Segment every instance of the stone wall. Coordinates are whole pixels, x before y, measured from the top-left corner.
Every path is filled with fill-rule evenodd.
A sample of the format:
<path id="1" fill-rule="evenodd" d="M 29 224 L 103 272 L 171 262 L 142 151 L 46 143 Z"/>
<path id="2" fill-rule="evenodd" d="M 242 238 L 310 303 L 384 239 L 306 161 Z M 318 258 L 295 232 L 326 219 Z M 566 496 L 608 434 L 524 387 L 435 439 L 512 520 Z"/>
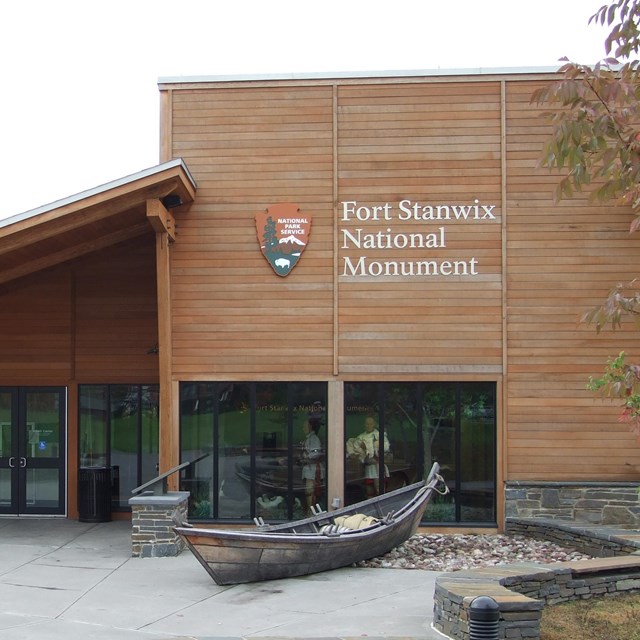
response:
<path id="1" fill-rule="evenodd" d="M 635 553 L 640 555 L 640 531 L 633 529 L 621 528 L 599 525 L 591 525 L 584 523 L 569 523 L 551 519 L 531 518 L 525 519 L 509 518 L 506 523 L 506 533 L 513 535 L 521 535 L 541 540 L 546 540 L 564 547 L 573 548 L 582 553 L 597 557 L 607 557 L 627 555 Z"/>
<path id="2" fill-rule="evenodd" d="M 481 595 L 492 597 L 499 605 L 500 619 L 498 636 L 500 640 L 535 640 L 540 638 L 540 622 L 544 605 L 556 604 L 572 600 L 615 595 L 640 591 L 640 557 L 635 555 L 622 558 L 597 559 L 547 565 L 524 563 L 447 573 L 437 577 L 434 598 L 434 627 L 442 633 L 455 640 L 469 640 L 469 607 L 474 598 Z"/>
<path id="3" fill-rule="evenodd" d="M 189 492 L 170 492 L 163 495 L 157 495 L 141 496 L 129 499 L 129 503 L 132 509 L 132 556 L 144 558 L 151 557 L 164 557 L 177 556 L 185 547 L 184 541 L 173 529 L 177 524 L 187 522 L 187 515 Z"/>
<path id="4" fill-rule="evenodd" d="M 538 518 L 571 521 L 640 529 L 640 495 L 638 491 L 638 483 L 556 482 L 523 482 L 514 481 L 505 483 L 505 513 L 507 518 Z"/>

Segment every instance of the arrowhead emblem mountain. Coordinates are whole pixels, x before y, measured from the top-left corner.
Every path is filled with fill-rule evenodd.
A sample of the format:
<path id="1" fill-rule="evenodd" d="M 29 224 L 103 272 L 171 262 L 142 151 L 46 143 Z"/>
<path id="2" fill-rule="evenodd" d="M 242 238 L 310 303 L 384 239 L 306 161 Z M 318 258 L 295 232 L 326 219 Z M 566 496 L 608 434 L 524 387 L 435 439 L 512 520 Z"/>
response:
<path id="1" fill-rule="evenodd" d="M 284 277 L 288 275 L 298 262 L 308 243 L 311 227 L 311 216 L 307 213 L 303 213 L 297 205 L 292 203 L 279 203 L 269 207 L 264 211 L 255 214 L 255 220 L 257 237 L 262 253 L 278 276 Z"/>

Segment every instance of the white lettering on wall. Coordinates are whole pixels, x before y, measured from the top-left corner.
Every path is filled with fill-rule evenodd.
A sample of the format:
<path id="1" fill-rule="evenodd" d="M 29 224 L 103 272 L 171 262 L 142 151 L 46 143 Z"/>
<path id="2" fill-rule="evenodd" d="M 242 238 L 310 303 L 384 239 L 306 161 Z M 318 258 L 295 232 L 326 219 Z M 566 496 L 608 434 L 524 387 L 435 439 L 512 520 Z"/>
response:
<path id="1" fill-rule="evenodd" d="M 389 203 L 363 205 L 354 200 L 341 202 L 341 248 L 344 252 L 342 276 L 358 277 L 419 276 L 479 276 L 477 257 L 442 259 L 442 251 L 437 258 L 411 260 L 395 259 L 398 253 L 407 250 L 431 251 L 437 249 L 456 250 L 447 246 L 446 227 L 443 223 L 456 225 L 460 224 L 499 223 L 494 204 L 485 204 L 476 199 L 470 204 L 462 203 L 423 203 L 404 199 L 395 204 Z M 369 259 L 366 254 L 355 253 L 370 250 L 381 250 L 396 254 L 390 259 Z M 411 224 L 422 223 L 426 225 L 424 230 L 403 230 L 397 226 L 391 226 L 394 222 Z M 372 229 L 366 225 L 379 226 L 384 225 L 382 229 Z"/>

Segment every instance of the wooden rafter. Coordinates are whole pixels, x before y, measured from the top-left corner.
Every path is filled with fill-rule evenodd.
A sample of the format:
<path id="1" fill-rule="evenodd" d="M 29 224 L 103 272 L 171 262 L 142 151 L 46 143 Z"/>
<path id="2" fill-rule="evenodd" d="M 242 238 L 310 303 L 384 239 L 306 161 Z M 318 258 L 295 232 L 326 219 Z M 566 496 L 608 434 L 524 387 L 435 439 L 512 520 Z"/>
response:
<path id="1" fill-rule="evenodd" d="M 144 221 L 131 226 L 93 239 L 79 244 L 72 245 L 65 249 L 47 254 L 36 259 L 24 262 L 10 269 L 4 269 L 0 271 L 0 283 L 8 282 L 12 280 L 84 255 L 149 232 L 148 222 Z"/>
<path id="2" fill-rule="evenodd" d="M 157 199 L 148 199 L 146 205 L 147 217 L 156 233 L 166 233 L 171 241 L 175 241 L 175 232 L 176 226 L 174 216 L 163 205 L 161 201 Z"/>

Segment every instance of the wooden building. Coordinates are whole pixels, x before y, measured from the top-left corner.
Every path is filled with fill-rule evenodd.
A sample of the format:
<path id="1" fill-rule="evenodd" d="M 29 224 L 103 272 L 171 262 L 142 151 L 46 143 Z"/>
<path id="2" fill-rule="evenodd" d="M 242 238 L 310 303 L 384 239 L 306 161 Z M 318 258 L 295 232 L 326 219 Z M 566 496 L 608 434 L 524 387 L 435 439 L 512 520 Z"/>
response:
<path id="1" fill-rule="evenodd" d="M 126 513 L 130 489 L 184 461 L 193 462 L 173 484 L 191 490 L 191 518 L 219 522 L 250 522 L 254 516 L 293 518 L 315 501 L 328 508 L 417 479 L 437 459 L 453 492 L 430 507 L 426 521 L 438 526 L 503 527 L 506 511 L 505 488 L 530 484 L 538 488 L 582 485 L 621 486 L 638 478 L 640 450 L 612 404 L 595 399 L 585 386 L 620 351 L 638 355 L 640 336 L 632 325 L 602 335 L 579 323 L 580 313 L 600 303 L 614 284 L 631 278 L 640 240 L 629 233 L 630 210 L 591 203 L 587 194 L 556 204 L 552 197 L 559 176 L 535 166 L 550 130 L 530 98 L 534 89 L 555 76 L 534 71 L 257 79 L 161 79 L 161 165 L 0 223 L 0 298 L 4 327 L 0 342 L 0 514 L 47 513 L 78 517 L 78 480 L 84 470 L 109 469 L 113 513 Z"/>

